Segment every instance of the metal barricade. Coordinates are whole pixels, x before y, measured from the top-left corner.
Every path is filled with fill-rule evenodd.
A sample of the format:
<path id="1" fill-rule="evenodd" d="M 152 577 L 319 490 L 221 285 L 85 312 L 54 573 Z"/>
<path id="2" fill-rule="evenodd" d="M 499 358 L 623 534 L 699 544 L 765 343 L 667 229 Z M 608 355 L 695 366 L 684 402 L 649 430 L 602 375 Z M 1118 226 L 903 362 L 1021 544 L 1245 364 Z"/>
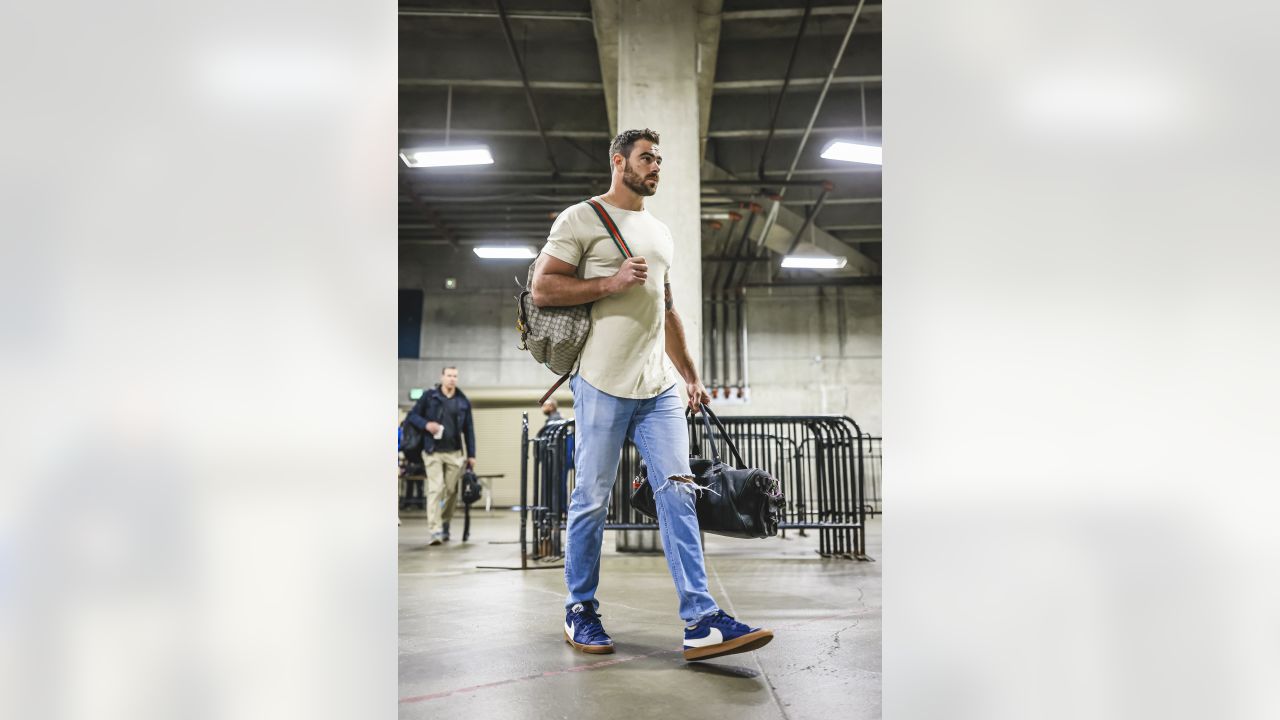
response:
<path id="1" fill-rule="evenodd" d="M 811 530 L 818 531 L 818 553 L 823 556 L 866 560 L 865 523 L 870 507 L 864 488 L 865 451 L 868 439 L 852 419 L 842 416 L 726 416 L 719 418 L 748 466 L 764 469 L 780 481 L 785 498 L 784 514 L 779 525 L 784 537 L 787 530 L 798 530 L 803 537 Z M 549 422 L 534 438 L 528 438 L 527 423 L 523 435 L 527 461 L 522 468 L 532 540 L 529 557 L 535 561 L 563 557 L 563 538 L 570 493 L 575 481 L 573 457 L 574 421 Z M 640 455 L 629 439 L 624 446 L 606 520 L 605 530 L 657 529 L 657 522 L 640 514 L 630 506 L 630 484 L 639 471 Z M 711 442 L 724 443 L 718 430 L 704 438 L 699 418 L 689 418 L 690 452 L 709 458 Z M 722 443 L 720 455 L 728 457 Z M 522 522 L 522 546 L 526 529 Z"/>
<path id="2" fill-rule="evenodd" d="M 882 481 L 882 437 L 864 434 L 863 438 L 867 492 L 866 505 L 868 515 L 882 515 L 881 485 Z"/>

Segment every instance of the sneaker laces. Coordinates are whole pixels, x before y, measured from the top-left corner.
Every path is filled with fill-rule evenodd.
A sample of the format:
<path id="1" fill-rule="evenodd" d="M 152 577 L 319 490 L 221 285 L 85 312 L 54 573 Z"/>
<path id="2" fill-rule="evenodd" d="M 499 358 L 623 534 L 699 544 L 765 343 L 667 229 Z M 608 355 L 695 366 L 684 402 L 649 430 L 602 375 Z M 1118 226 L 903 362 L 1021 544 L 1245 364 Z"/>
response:
<path id="1" fill-rule="evenodd" d="M 584 637 L 588 642 L 598 640 L 608 641 L 609 639 L 603 628 L 600 616 L 592 607 L 584 607 L 583 610 L 575 614 L 579 624 L 576 629 L 581 631 Z"/>
<path id="2" fill-rule="evenodd" d="M 718 610 L 710 617 L 710 624 L 717 625 L 733 629 L 737 629 L 741 627 L 749 627 L 744 624 L 739 622 L 732 616 L 722 610 Z"/>

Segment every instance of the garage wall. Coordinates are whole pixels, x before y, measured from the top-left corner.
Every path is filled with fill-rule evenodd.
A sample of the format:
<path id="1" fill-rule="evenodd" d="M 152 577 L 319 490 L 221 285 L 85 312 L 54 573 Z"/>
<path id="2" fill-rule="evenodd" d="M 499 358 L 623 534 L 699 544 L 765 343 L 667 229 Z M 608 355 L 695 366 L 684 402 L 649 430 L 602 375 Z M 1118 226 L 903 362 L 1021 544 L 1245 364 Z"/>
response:
<path id="1" fill-rule="evenodd" d="M 880 287 L 796 287 L 788 288 L 750 288 L 747 293 L 751 403 L 719 406 L 723 414 L 839 414 L 852 416 L 867 433 L 881 434 L 882 294 Z M 444 247 L 401 248 L 400 287 L 424 289 L 424 304 L 421 358 L 399 360 L 399 403 L 406 403 L 409 388 L 434 386 L 443 364 L 458 365 L 463 391 L 549 387 L 557 378 L 518 348 L 513 295 L 519 292 L 513 278 L 525 276 L 528 264 L 522 261 L 482 264 Z M 531 413 L 531 431 L 542 425 L 536 404 L 527 401 L 508 407 L 486 405 L 477 411 L 477 426 L 484 422 L 484 437 L 478 437 L 482 473 L 499 472 L 508 475 L 495 485 L 495 503 L 517 503 L 519 416 L 525 409 Z M 457 278 L 457 290 L 444 290 L 445 277 Z M 570 402 L 561 402 L 561 411 L 570 416 Z"/>
<path id="2" fill-rule="evenodd" d="M 530 412 L 530 436 L 535 435 L 545 422 L 542 414 L 526 405 L 515 406 L 478 408 L 472 411 L 476 427 L 478 474 L 502 473 L 505 477 L 492 480 L 493 504 L 507 506 L 519 504 L 520 452 L 521 413 Z M 572 417 L 572 409 L 562 411 L 562 415 L 567 418 Z"/>
<path id="3" fill-rule="evenodd" d="M 794 288 L 749 288 L 747 294 L 749 376 L 752 395 L 750 404 L 721 407 L 725 414 L 844 414 L 854 418 L 868 433 L 881 433 L 881 287 Z M 442 364 L 458 365 L 462 388 L 547 388 L 557 377 L 519 350 L 515 319 L 516 275 L 523 279 L 529 263 L 522 261 L 478 262 L 445 246 L 401 248 L 400 287 L 424 289 L 424 309 L 420 359 L 399 360 L 399 385 L 402 402 L 411 387 L 428 387 L 437 382 Z M 446 277 L 457 278 L 457 290 L 444 290 Z"/>

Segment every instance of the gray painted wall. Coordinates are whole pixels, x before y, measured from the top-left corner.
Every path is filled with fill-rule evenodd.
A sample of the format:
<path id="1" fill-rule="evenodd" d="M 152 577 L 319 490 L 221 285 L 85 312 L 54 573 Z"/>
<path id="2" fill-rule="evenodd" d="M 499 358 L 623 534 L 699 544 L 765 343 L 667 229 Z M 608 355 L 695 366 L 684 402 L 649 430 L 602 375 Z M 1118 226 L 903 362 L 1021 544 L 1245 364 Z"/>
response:
<path id="1" fill-rule="evenodd" d="M 881 434 L 881 289 L 877 287 L 844 287 L 840 288 L 752 288 L 747 293 L 751 402 L 743 405 L 720 405 L 722 414 L 840 414 L 852 416 L 867 433 Z M 525 277 L 528 265 L 525 261 L 477 261 L 467 248 L 455 251 L 446 246 L 402 247 L 399 287 L 425 289 L 422 360 L 399 360 L 399 403 L 405 403 L 409 388 L 434 385 L 443 364 L 457 364 L 460 369 L 460 384 L 464 389 L 508 387 L 548 387 L 556 378 L 517 347 L 514 296 L 518 291 L 512 276 Z M 457 277 L 458 290 L 444 291 L 445 277 Z"/>

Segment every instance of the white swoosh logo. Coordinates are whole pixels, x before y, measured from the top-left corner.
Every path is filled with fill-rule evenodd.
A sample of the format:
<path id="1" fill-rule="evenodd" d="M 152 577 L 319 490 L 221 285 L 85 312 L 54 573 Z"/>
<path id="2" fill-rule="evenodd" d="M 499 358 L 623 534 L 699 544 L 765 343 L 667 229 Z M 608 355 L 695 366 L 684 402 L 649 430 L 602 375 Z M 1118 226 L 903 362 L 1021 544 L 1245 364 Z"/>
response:
<path id="1" fill-rule="evenodd" d="M 687 639 L 683 642 L 686 647 L 702 647 L 719 644 L 723 642 L 723 635 L 719 629 L 712 627 L 707 637 L 699 639 Z"/>
<path id="2" fill-rule="evenodd" d="M 570 638 L 574 638 L 574 624 L 566 624 L 565 627 L 566 632 Z"/>

